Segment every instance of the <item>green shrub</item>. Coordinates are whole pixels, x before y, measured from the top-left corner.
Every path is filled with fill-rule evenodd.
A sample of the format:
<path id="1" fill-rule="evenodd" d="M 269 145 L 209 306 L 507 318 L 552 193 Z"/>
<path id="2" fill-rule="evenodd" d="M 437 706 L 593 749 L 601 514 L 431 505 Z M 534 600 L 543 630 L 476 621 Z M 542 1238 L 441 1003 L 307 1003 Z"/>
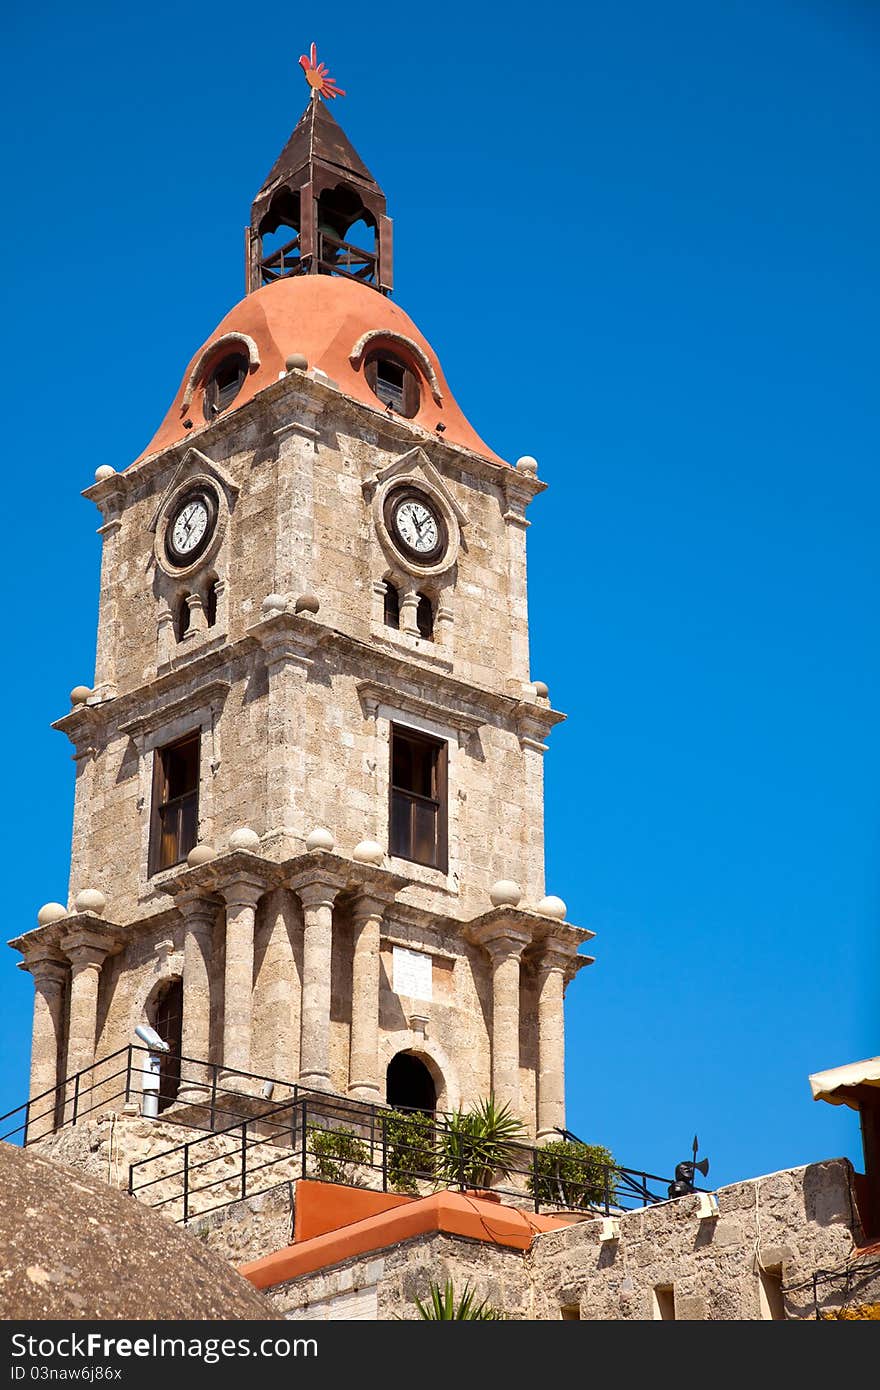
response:
<path id="1" fill-rule="evenodd" d="M 496 1175 L 503 1179 L 509 1177 L 518 1155 L 517 1143 L 524 1135 L 524 1127 L 507 1104 L 499 1107 L 491 1096 L 469 1111 L 461 1109 L 446 1117 L 445 1126 L 440 1135 L 440 1148 L 436 1170 L 438 1178 L 445 1183 L 489 1189 Z"/>
<path id="2" fill-rule="evenodd" d="M 550 1142 L 535 1151 L 534 1166 L 529 1178 L 529 1191 L 541 1204 L 562 1206 L 571 1209 L 580 1209 L 604 1203 L 606 1194 L 606 1174 L 609 1194 L 613 1200 L 615 1163 L 611 1151 L 600 1145 L 587 1145 L 564 1140 Z"/>
<path id="3" fill-rule="evenodd" d="M 316 1129 L 309 1131 L 309 1151 L 314 1159 L 313 1172 L 319 1180 L 355 1186 L 354 1179 L 357 1168 L 368 1162 L 369 1155 L 367 1147 L 350 1129 Z"/>
<path id="4" fill-rule="evenodd" d="M 419 1178 L 431 1179 L 435 1174 L 437 1158 L 435 1147 L 435 1126 L 432 1116 L 419 1112 L 404 1112 L 392 1110 L 383 1115 L 386 1150 L 386 1162 L 388 1186 L 396 1191 L 417 1195 Z"/>

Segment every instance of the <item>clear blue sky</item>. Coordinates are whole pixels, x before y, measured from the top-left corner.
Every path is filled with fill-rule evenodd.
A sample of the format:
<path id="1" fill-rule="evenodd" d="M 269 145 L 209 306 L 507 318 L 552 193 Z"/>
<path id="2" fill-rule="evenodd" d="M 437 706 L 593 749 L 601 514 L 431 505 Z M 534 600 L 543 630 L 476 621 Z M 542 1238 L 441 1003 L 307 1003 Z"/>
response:
<path id="1" fill-rule="evenodd" d="M 568 1123 L 631 1165 L 668 1173 L 698 1131 L 718 1183 L 860 1148 L 853 1117 L 810 1100 L 807 1073 L 880 1052 L 877 465 L 880 200 L 877 189 L 879 16 L 870 0 L 626 0 L 597 4 L 416 7 L 390 0 L 372 20 L 344 2 L 316 27 L 292 10 L 247 11 L 227 0 L 187 8 L 161 0 L 143 9 L 115 4 L 17 6 L 7 16 L 2 102 L 6 576 L 4 919 L 8 937 L 33 925 L 40 903 L 65 896 L 72 797 L 70 746 L 48 724 L 67 710 L 69 688 L 92 679 L 99 554 L 96 511 L 78 496 L 100 463 L 125 468 L 162 419 L 189 357 L 243 290 L 242 230 L 251 200 L 307 100 L 297 58 L 313 38 L 347 96 L 333 110 L 386 191 L 395 221 L 397 299 L 437 348 L 454 391 L 480 433 L 507 458 L 533 452 L 552 489 L 533 506 L 529 546 L 534 672 L 570 721 L 552 735 L 547 762 L 548 888 L 568 900 L 570 919 L 596 930 L 596 962 L 568 992 Z M 4 953 L 0 1111 L 24 1098 L 32 988 Z"/>

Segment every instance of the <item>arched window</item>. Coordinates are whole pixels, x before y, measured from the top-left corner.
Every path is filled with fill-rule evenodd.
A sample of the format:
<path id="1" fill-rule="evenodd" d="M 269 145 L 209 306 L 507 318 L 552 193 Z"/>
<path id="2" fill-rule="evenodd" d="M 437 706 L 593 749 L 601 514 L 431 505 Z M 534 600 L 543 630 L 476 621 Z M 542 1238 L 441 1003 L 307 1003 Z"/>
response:
<path id="1" fill-rule="evenodd" d="M 412 418 L 417 414 L 420 406 L 420 387 L 417 375 L 403 359 L 384 349 L 377 349 L 369 354 L 364 363 L 364 376 L 370 388 L 380 401 L 397 413 L 407 418 Z"/>
<path id="2" fill-rule="evenodd" d="M 223 357 L 212 370 L 205 384 L 203 407 L 205 419 L 211 421 L 230 405 L 239 393 L 248 373 L 250 360 L 245 352 L 233 352 Z"/>
<path id="3" fill-rule="evenodd" d="M 388 1066 L 386 1074 L 386 1097 L 388 1105 L 395 1108 L 417 1110 L 433 1115 L 436 1107 L 437 1093 L 434 1080 L 427 1065 L 415 1053 L 401 1052 L 394 1056 Z"/>
<path id="4" fill-rule="evenodd" d="M 434 613 L 432 601 L 425 593 L 419 593 L 416 620 L 420 636 L 427 640 L 433 640 L 434 634 Z"/>
<path id="5" fill-rule="evenodd" d="M 384 624 L 398 631 L 400 627 L 400 603 L 398 591 L 391 581 L 386 581 L 384 599 Z"/>
<path id="6" fill-rule="evenodd" d="M 167 982 L 155 999 L 152 1010 L 152 1024 L 159 1036 L 169 1045 L 170 1051 L 162 1055 L 160 1077 L 159 1107 L 160 1112 L 172 1104 L 177 1097 L 181 1078 L 182 1027 L 183 999 L 183 981 L 178 977 Z"/>
<path id="7" fill-rule="evenodd" d="M 191 617 L 188 601 L 188 595 L 183 595 L 180 599 L 177 606 L 174 622 L 174 628 L 177 641 L 181 640 L 189 630 Z"/>
<path id="8" fill-rule="evenodd" d="M 204 608 L 207 628 L 213 627 L 216 623 L 217 618 L 218 596 L 218 586 L 219 582 L 216 578 L 209 582 L 206 594 Z"/>

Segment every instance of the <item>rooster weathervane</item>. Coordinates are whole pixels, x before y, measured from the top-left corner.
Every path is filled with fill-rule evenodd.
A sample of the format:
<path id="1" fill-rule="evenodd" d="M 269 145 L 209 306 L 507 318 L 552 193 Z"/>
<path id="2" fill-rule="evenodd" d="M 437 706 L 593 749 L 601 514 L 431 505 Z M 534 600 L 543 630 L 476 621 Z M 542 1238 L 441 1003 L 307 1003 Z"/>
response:
<path id="1" fill-rule="evenodd" d="M 312 42 L 309 55 L 301 55 L 299 61 L 311 90 L 311 96 L 313 100 L 323 97 L 327 99 L 334 99 L 338 96 L 346 96 L 345 91 L 337 86 L 335 80 L 331 77 L 325 64 L 318 62 L 316 44 Z"/>

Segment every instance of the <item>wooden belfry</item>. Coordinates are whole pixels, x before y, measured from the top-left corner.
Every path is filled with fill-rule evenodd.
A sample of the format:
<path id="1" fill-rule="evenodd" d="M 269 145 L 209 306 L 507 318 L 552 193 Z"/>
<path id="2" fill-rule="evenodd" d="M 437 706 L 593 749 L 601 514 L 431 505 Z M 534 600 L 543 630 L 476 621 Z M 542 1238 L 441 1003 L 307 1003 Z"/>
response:
<path id="1" fill-rule="evenodd" d="M 321 83 L 313 80 L 315 70 L 305 58 L 300 60 L 312 90 L 312 98 L 252 205 L 250 225 L 246 231 L 246 286 L 248 294 L 275 280 L 301 274 L 339 275 L 362 282 L 388 295 L 392 289 L 392 221 L 386 214 L 385 195 L 320 97 L 335 95 L 327 78 Z M 291 236 L 270 251 L 264 252 L 264 238 L 283 229 L 289 229 Z M 348 240 L 349 228 L 362 224 L 374 234 L 375 246 L 364 246 L 364 235 Z"/>

